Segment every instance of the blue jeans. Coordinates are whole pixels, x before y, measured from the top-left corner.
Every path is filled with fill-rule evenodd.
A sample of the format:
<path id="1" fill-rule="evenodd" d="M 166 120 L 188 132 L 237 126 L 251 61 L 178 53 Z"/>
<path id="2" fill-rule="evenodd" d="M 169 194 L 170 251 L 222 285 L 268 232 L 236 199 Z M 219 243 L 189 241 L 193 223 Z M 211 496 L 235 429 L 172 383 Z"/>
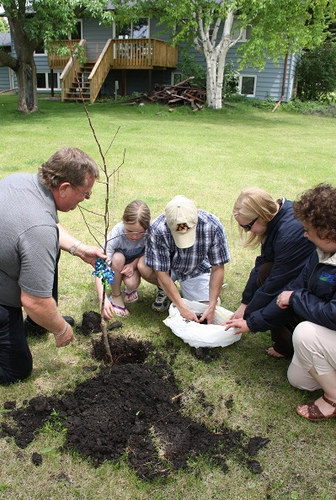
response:
<path id="1" fill-rule="evenodd" d="M 32 360 L 32 356 L 26 338 L 23 322 L 22 308 L 0 305 L 0 384 L 10 384 L 26 378 L 31 374 L 33 365 Z"/>

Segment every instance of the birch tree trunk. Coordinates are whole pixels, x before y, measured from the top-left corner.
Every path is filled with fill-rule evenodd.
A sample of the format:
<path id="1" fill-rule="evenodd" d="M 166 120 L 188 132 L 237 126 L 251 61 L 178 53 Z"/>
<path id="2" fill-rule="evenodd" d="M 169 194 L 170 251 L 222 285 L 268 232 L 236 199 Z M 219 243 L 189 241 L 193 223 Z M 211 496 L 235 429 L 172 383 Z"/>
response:
<path id="1" fill-rule="evenodd" d="M 201 15 L 198 20 L 201 43 L 201 52 L 203 52 L 206 62 L 206 75 L 207 105 L 214 109 L 222 109 L 222 99 L 224 76 L 224 72 L 227 53 L 230 47 L 236 43 L 238 39 L 232 42 L 232 29 L 234 17 L 233 12 L 229 11 L 224 23 L 223 30 L 219 35 L 218 31 L 220 24 L 220 20 L 218 20 L 211 35 L 209 26 L 205 27 Z"/>

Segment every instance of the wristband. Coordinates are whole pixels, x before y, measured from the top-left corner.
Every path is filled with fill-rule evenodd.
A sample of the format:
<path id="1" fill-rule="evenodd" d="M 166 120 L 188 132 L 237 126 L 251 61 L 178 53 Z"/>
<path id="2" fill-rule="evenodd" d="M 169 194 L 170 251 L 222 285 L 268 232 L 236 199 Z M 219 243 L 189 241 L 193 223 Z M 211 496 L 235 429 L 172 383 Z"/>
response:
<path id="1" fill-rule="evenodd" d="M 76 241 L 74 245 L 69 249 L 69 253 L 74 256 L 77 249 L 81 243 L 81 241 L 77 240 L 79 241 Z"/>
<path id="2" fill-rule="evenodd" d="M 55 334 L 54 332 L 54 336 L 56 337 L 60 337 L 64 335 L 67 331 L 68 327 L 69 326 L 67 322 L 65 322 L 65 327 L 62 333 L 60 334 Z"/>

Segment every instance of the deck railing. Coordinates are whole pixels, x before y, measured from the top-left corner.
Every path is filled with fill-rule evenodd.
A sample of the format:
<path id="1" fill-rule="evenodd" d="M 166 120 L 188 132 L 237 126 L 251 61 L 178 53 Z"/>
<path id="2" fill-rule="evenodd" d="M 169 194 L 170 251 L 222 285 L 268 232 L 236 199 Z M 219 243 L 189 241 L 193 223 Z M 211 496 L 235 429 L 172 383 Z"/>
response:
<path id="1" fill-rule="evenodd" d="M 48 64 L 51 69 L 64 69 L 68 62 L 70 57 L 70 53 L 76 50 L 77 46 L 80 44 L 81 40 L 63 40 L 58 42 L 54 42 L 48 49 Z"/>
<path id="2" fill-rule="evenodd" d="M 60 77 L 62 83 L 61 84 L 62 91 L 61 92 L 61 96 L 62 102 L 66 96 L 66 94 L 69 90 L 71 86 L 76 79 L 76 74 L 78 74 L 80 70 L 80 62 L 78 57 L 75 57 L 80 50 L 85 52 L 86 46 L 86 40 L 82 40 L 76 45 L 78 45 L 74 52 L 74 57 L 70 57 Z"/>
<path id="3" fill-rule="evenodd" d="M 155 39 L 112 39 L 107 41 L 112 45 L 111 62 L 111 67 L 122 69 L 147 69 L 154 66 L 162 68 L 169 67 L 177 67 L 177 47 L 172 46 L 166 42 Z M 51 69 L 55 69 L 64 68 L 69 60 L 69 54 L 61 54 L 57 52 L 62 46 L 74 51 L 77 46 L 81 44 L 81 40 L 66 40 L 59 42 L 55 42 L 48 52 L 48 64 Z M 96 62 L 100 57 L 101 51 L 105 49 L 107 43 L 101 42 L 87 42 L 83 55 L 90 62 Z"/>
<path id="4" fill-rule="evenodd" d="M 173 47 L 166 42 L 155 39 L 123 39 L 121 40 L 111 39 L 113 57 L 111 64 L 111 68 L 132 69 L 141 69 L 152 68 L 153 66 L 160 67 L 177 67 L 177 47 Z"/>
<path id="5" fill-rule="evenodd" d="M 97 97 L 101 87 L 103 83 L 111 68 L 112 52 L 113 47 L 110 40 L 108 40 L 105 45 L 97 61 L 88 78 L 90 85 L 90 102 L 93 103 Z"/>
<path id="6" fill-rule="evenodd" d="M 88 62 L 96 62 L 88 78 L 90 85 L 90 102 L 94 102 L 99 92 L 102 85 L 111 69 L 152 69 L 159 68 L 164 69 L 177 67 L 177 59 L 178 49 L 161 40 L 153 39 L 109 39 L 103 47 L 103 42 L 92 42 L 86 43 L 86 40 L 74 41 L 67 41 L 69 47 L 72 49 L 74 57 L 62 56 L 53 51 L 48 56 L 49 64 L 51 68 L 57 68 L 62 67 L 62 61 L 65 67 L 61 75 L 62 86 L 62 93 L 61 97 L 63 101 L 66 95 L 76 78 L 76 73 L 80 73 L 80 63 L 79 59 L 85 58 Z"/>

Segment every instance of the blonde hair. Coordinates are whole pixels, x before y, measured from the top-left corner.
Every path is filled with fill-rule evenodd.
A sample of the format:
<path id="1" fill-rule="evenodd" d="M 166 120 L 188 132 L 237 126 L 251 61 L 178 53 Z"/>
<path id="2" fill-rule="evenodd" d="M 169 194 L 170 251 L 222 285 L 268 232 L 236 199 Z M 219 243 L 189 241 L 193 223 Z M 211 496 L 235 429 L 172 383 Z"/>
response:
<path id="1" fill-rule="evenodd" d="M 278 211 L 278 204 L 268 192 L 256 187 L 249 187 L 251 188 L 246 188 L 241 192 L 236 201 L 233 208 L 233 217 L 241 216 L 250 221 L 252 221 L 257 218 L 260 218 L 267 222 L 267 223 L 271 221 Z M 245 233 L 244 229 L 239 226 L 240 236 L 244 242 L 244 246 L 257 246 L 263 240 L 263 235 L 259 236 L 251 232 Z"/>
<path id="2" fill-rule="evenodd" d="M 134 200 L 127 205 L 124 211 L 122 218 L 122 222 L 129 224 L 133 224 L 138 223 L 146 230 L 150 227 L 150 219 L 151 217 L 150 210 L 146 203 L 140 200 Z"/>

